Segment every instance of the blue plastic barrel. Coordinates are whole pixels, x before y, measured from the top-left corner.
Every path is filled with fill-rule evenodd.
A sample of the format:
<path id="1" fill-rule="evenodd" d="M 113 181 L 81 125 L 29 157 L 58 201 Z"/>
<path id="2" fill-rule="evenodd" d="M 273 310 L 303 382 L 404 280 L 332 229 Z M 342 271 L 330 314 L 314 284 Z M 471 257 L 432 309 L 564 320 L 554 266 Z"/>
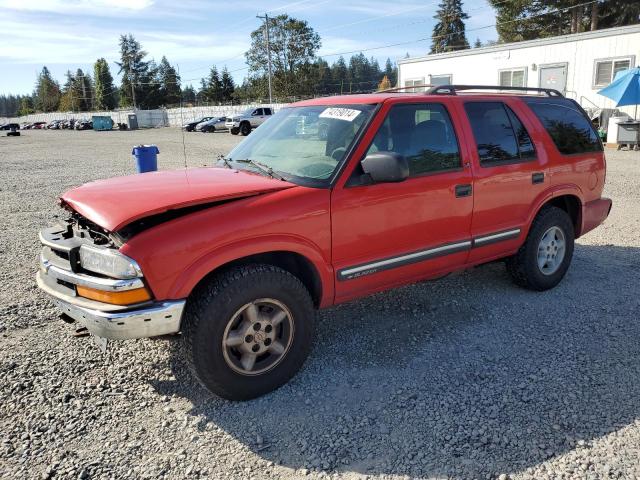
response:
<path id="1" fill-rule="evenodd" d="M 132 154 L 135 156 L 136 166 L 138 173 L 143 173 L 157 170 L 157 154 L 160 153 L 156 145 L 141 145 L 133 147 Z"/>

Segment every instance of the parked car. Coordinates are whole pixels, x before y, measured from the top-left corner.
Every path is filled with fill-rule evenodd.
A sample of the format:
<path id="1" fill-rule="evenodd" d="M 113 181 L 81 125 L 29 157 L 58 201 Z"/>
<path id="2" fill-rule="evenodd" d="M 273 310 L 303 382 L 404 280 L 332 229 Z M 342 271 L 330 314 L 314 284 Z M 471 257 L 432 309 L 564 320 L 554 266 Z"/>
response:
<path id="1" fill-rule="evenodd" d="M 42 121 L 38 122 L 34 122 L 31 127 L 33 129 L 44 129 L 46 126 L 47 122 L 43 122 Z"/>
<path id="2" fill-rule="evenodd" d="M 222 158 L 216 168 L 201 168 L 98 180 L 63 193 L 60 204 L 69 213 L 67 222 L 40 231 L 42 248 L 38 286 L 55 298 L 68 321 L 77 321 L 100 339 L 125 339 L 181 333 L 186 359 L 201 382 L 213 393 L 234 400 L 257 397 L 286 383 L 300 369 L 312 346 L 315 310 L 409 283 L 442 277 L 448 273 L 502 260 L 515 284 L 538 292 L 552 288 L 562 280 L 571 263 L 575 239 L 597 227 L 608 217 L 613 202 L 602 196 L 606 172 L 603 145 L 580 105 L 551 89 L 528 89 L 526 95 L 479 92 L 449 85 L 418 94 L 388 93 L 318 98 L 284 107 L 264 126 Z M 298 126 L 303 117 L 310 133 L 301 134 Z M 321 122 L 327 125 L 326 136 L 319 134 Z"/>
<path id="3" fill-rule="evenodd" d="M 215 117 L 209 116 L 205 117 L 203 117 L 197 120 L 183 124 L 182 127 L 184 130 L 189 132 L 194 130 L 197 125 L 212 119 Z"/>
<path id="4" fill-rule="evenodd" d="M 23 122 L 21 126 L 21 129 L 24 130 L 30 129 L 32 127 L 32 123 L 28 122 Z"/>
<path id="5" fill-rule="evenodd" d="M 62 120 L 54 120 L 47 124 L 46 127 L 48 129 L 59 129 L 62 122 Z"/>
<path id="6" fill-rule="evenodd" d="M 84 130 L 93 129 L 93 125 L 92 121 L 87 119 L 83 119 L 75 122 L 74 127 L 75 130 Z"/>
<path id="7" fill-rule="evenodd" d="M 235 135 L 239 133 L 244 136 L 249 135 L 253 129 L 259 126 L 272 116 L 272 108 L 261 108 L 249 108 L 239 115 L 235 115 L 227 118 L 225 125 L 230 132 Z"/>
<path id="8" fill-rule="evenodd" d="M 210 132 L 214 132 L 217 130 L 226 130 L 225 121 L 226 123 L 226 117 L 215 117 L 207 121 L 197 124 L 195 128 L 196 131 L 200 131 L 205 133 Z"/>
<path id="9" fill-rule="evenodd" d="M 19 130 L 20 128 L 20 124 L 16 123 L 8 123 L 0 125 L 0 130 Z"/>

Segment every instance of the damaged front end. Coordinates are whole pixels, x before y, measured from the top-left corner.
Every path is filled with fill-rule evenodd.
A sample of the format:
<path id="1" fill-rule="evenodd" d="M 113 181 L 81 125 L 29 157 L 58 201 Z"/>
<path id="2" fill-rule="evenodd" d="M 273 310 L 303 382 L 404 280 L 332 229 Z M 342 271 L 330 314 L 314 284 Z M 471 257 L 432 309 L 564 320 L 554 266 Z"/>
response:
<path id="1" fill-rule="evenodd" d="M 58 225 L 41 230 L 39 236 L 42 247 L 40 255 L 40 268 L 37 274 L 37 285 L 55 300 L 64 314 L 81 323 L 91 333 L 102 338 L 119 339 L 150 337 L 178 332 L 185 301 L 155 301 L 138 264 L 132 259 L 120 253 L 118 249 L 122 244 L 122 236 L 109 232 L 73 211 L 69 218 Z"/>

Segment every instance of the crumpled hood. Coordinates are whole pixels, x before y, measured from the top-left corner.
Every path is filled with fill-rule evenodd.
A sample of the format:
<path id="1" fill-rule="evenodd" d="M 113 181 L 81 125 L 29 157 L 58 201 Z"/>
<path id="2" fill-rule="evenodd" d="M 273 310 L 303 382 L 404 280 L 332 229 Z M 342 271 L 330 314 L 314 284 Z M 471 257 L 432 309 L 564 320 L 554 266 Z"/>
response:
<path id="1" fill-rule="evenodd" d="M 287 182 L 231 169 L 210 167 L 179 170 L 153 172 L 94 181 L 68 191 L 62 195 L 61 201 L 86 218 L 109 231 L 115 232 L 130 223 L 139 219 L 171 210 L 207 203 L 240 198 L 291 188 L 296 185 Z"/>

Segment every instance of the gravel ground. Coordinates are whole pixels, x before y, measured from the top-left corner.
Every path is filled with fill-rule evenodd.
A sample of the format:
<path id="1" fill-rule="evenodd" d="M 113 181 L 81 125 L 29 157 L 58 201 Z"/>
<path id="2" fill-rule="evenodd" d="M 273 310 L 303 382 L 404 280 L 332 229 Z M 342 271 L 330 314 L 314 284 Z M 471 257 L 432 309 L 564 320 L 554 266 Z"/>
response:
<path id="1" fill-rule="evenodd" d="M 71 337 L 71 327 L 59 321 L 51 303 L 35 287 L 37 231 L 58 213 L 54 198 L 66 189 L 92 179 L 133 172 L 130 147 L 138 143 L 157 143 L 161 169 L 184 165 L 181 134 L 173 129 L 134 132 L 25 132 L 21 138 L 0 138 L 0 259 L 3 288 L 0 292 L 0 478 L 347 478 L 573 479 L 634 478 L 640 477 L 640 324 L 638 320 L 640 308 L 640 152 L 610 152 L 606 194 L 614 199 L 614 209 L 606 224 L 578 241 L 571 270 L 557 289 L 536 294 L 512 286 L 501 264 L 491 264 L 439 281 L 406 287 L 320 312 L 316 347 L 301 373 L 280 390 L 251 402 L 233 403 L 211 397 L 191 380 L 175 354 L 176 338 L 113 343 L 106 357 L 88 340 Z M 238 139 L 227 134 L 186 134 L 187 163 L 191 166 L 210 164 L 217 153 L 226 152 Z"/>

